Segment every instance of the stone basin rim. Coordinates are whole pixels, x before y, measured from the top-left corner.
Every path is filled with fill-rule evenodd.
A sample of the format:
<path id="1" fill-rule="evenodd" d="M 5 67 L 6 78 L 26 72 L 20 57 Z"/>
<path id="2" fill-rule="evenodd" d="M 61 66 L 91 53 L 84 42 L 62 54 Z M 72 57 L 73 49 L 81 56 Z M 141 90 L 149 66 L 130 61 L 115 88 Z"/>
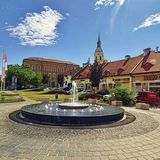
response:
<path id="1" fill-rule="evenodd" d="M 59 108 L 64 109 L 81 109 L 88 108 L 89 104 L 76 102 L 67 102 L 63 103 L 59 103 L 58 107 L 59 105 Z"/>

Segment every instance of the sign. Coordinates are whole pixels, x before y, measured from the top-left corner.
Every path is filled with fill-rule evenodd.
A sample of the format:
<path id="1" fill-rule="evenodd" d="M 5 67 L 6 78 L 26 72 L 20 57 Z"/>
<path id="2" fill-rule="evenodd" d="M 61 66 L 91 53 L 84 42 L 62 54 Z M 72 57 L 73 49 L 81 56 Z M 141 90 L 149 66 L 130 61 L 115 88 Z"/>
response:
<path id="1" fill-rule="evenodd" d="M 106 83 L 107 82 L 106 79 L 100 79 L 100 83 Z"/>
<path id="2" fill-rule="evenodd" d="M 152 80 L 156 80 L 160 79 L 160 75 L 147 75 L 145 76 L 144 77 L 144 81 Z"/>
<path id="3" fill-rule="evenodd" d="M 17 88 L 17 77 L 16 76 L 12 76 L 12 80 L 11 87 L 12 90 L 16 90 Z"/>

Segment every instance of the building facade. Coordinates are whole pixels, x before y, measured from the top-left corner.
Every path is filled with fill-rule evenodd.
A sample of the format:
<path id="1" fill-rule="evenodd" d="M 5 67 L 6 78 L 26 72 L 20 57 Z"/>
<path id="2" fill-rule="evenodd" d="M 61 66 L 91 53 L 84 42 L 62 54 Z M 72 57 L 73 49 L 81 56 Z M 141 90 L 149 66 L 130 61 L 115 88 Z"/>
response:
<path id="1" fill-rule="evenodd" d="M 154 51 L 149 48 L 144 49 L 142 53 L 140 55 L 133 57 L 126 55 L 123 59 L 115 61 L 109 62 L 105 60 L 103 51 L 101 47 L 101 43 L 100 36 L 98 36 L 97 47 L 94 54 L 94 60 L 98 62 L 102 67 L 102 78 L 99 85 L 99 90 L 112 88 L 114 86 L 121 86 L 126 88 L 130 90 L 141 91 L 160 91 L 160 53 L 158 50 Z M 91 88 L 91 83 L 89 79 L 91 65 L 89 64 L 88 64 L 82 68 L 73 78 L 73 80 L 75 80 L 77 84 L 85 89 Z"/>
<path id="2" fill-rule="evenodd" d="M 48 86 L 50 87 L 54 87 L 58 86 L 57 80 L 57 76 L 60 74 L 63 74 L 65 77 L 72 74 L 78 70 L 79 69 L 79 65 L 73 63 L 68 61 L 57 60 L 44 58 L 34 57 L 28 57 L 30 58 L 26 58 L 23 60 L 23 64 L 25 64 L 29 65 L 33 72 L 34 71 L 36 73 L 41 73 L 43 75 L 48 75 L 49 77 L 49 82 Z M 70 85 L 70 81 L 65 82 L 65 86 L 66 86 Z"/>
<path id="3" fill-rule="evenodd" d="M 133 87 L 138 91 L 149 91 L 147 90 L 156 91 L 160 91 L 160 52 L 158 51 L 151 51 L 148 47 L 148 50 L 145 49 L 144 52 L 144 57 L 143 59 L 136 68 L 133 72 L 132 74 L 133 80 Z"/>

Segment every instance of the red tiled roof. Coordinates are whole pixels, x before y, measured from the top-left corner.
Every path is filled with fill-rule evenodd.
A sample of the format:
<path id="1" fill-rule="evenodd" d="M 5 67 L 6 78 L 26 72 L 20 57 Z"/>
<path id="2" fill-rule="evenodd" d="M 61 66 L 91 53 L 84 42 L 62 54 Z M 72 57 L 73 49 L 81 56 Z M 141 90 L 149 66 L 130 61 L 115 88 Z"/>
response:
<path id="1" fill-rule="evenodd" d="M 103 77 L 104 76 L 118 76 L 134 74 L 144 73 L 155 72 L 159 71 L 160 73 L 160 52 L 156 53 L 158 52 L 151 51 L 150 53 L 145 56 L 142 54 L 138 56 L 129 58 L 130 59 L 124 59 L 116 61 L 110 62 L 105 62 L 102 66 Z M 90 70 L 90 65 L 87 65 L 81 69 L 73 78 L 74 79 L 82 79 L 89 78 Z"/>
<path id="2" fill-rule="evenodd" d="M 156 72 L 160 71 L 160 53 L 158 52 L 151 51 L 150 53 L 145 56 L 144 56 L 143 60 L 139 64 L 132 73 L 134 74 L 143 73 Z"/>
<path id="3" fill-rule="evenodd" d="M 66 71 L 64 75 L 66 76 L 71 75 L 72 77 L 81 70 L 80 67 L 75 68 L 77 69 L 71 69 L 73 70 Z"/>
<path id="4" fill-rule="evenodd" d="M 50 59 L 38 57 L 30 57 L 23 59 L 26 60 L 37 61 L 50 62 L 54 63 L 52 62 L 57 63 L 63 63 L 67 64 L 78 65 L 78 64 L 73 63 L 69 61 L 60 60 Z"/>
<path id="5" fill-rule="evenodd" d="M 75 74 L 73 78 L 74 80 L 79 79 L 84 79 L 89 78 L 90 70 L 90 66 L 88 63 L 87 65 L 83 67 L 80 71 Z"/>
<path id="6" fill-rule="evenodd" d="M 139 55 L 141 56 L 133 57 L 128 59 L 124 59 L 116 61 L 110 62 L 107 63 L 103 70 L 103 75 L 106 76 L 111 76 L 126 75 L 131 73 L 134 68 L 142 59 L 143 55 Z"/>

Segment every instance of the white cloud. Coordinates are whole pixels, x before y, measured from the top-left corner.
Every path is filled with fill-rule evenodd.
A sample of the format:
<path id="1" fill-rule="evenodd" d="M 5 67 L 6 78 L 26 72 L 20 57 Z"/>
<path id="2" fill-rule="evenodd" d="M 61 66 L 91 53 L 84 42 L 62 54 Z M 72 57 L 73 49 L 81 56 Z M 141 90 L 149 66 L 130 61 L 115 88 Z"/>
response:
<path id="1" fill-rule="evenodd" d="M 143 22 L 142 22 L 140 26 L 133 29 L 133 31 L 136 31 L 142 28 L 145 28 L 153 25 L 160 24 L 160 13 L 159 13 L 152 15 L 149 17 Z"/>
<path id="2" fill-rule="evenodd" d="M 55 10 L 54 10 L 47 6 L 44 6 L 44 11 L 43 11 L 40 13 L 27 13 L 25 18 L 23 19 L 21 23 L 20 23 L 16 26 L 9 26 L 7 29 L 7 31 L 9 31 L 11 36 L 19 38 L 21 45 L 26 45 L 35 46 L 42 45 L 47 46 L 55 43 L 55 40 L 58 36 L 57 30 L 57 26 L 63 18 L 63 17 L 60 13 Z"/>
<path id="3" fill-rule="evenodd" d="M 111 6 L 117 4 L 117 3 L 121 6 L 124 4 L 125 0 L 96 0 L 95 6 L 96 6 L 95 10 L 101 9 L 100 8 L 100 7 L 105 6 Z"/>

